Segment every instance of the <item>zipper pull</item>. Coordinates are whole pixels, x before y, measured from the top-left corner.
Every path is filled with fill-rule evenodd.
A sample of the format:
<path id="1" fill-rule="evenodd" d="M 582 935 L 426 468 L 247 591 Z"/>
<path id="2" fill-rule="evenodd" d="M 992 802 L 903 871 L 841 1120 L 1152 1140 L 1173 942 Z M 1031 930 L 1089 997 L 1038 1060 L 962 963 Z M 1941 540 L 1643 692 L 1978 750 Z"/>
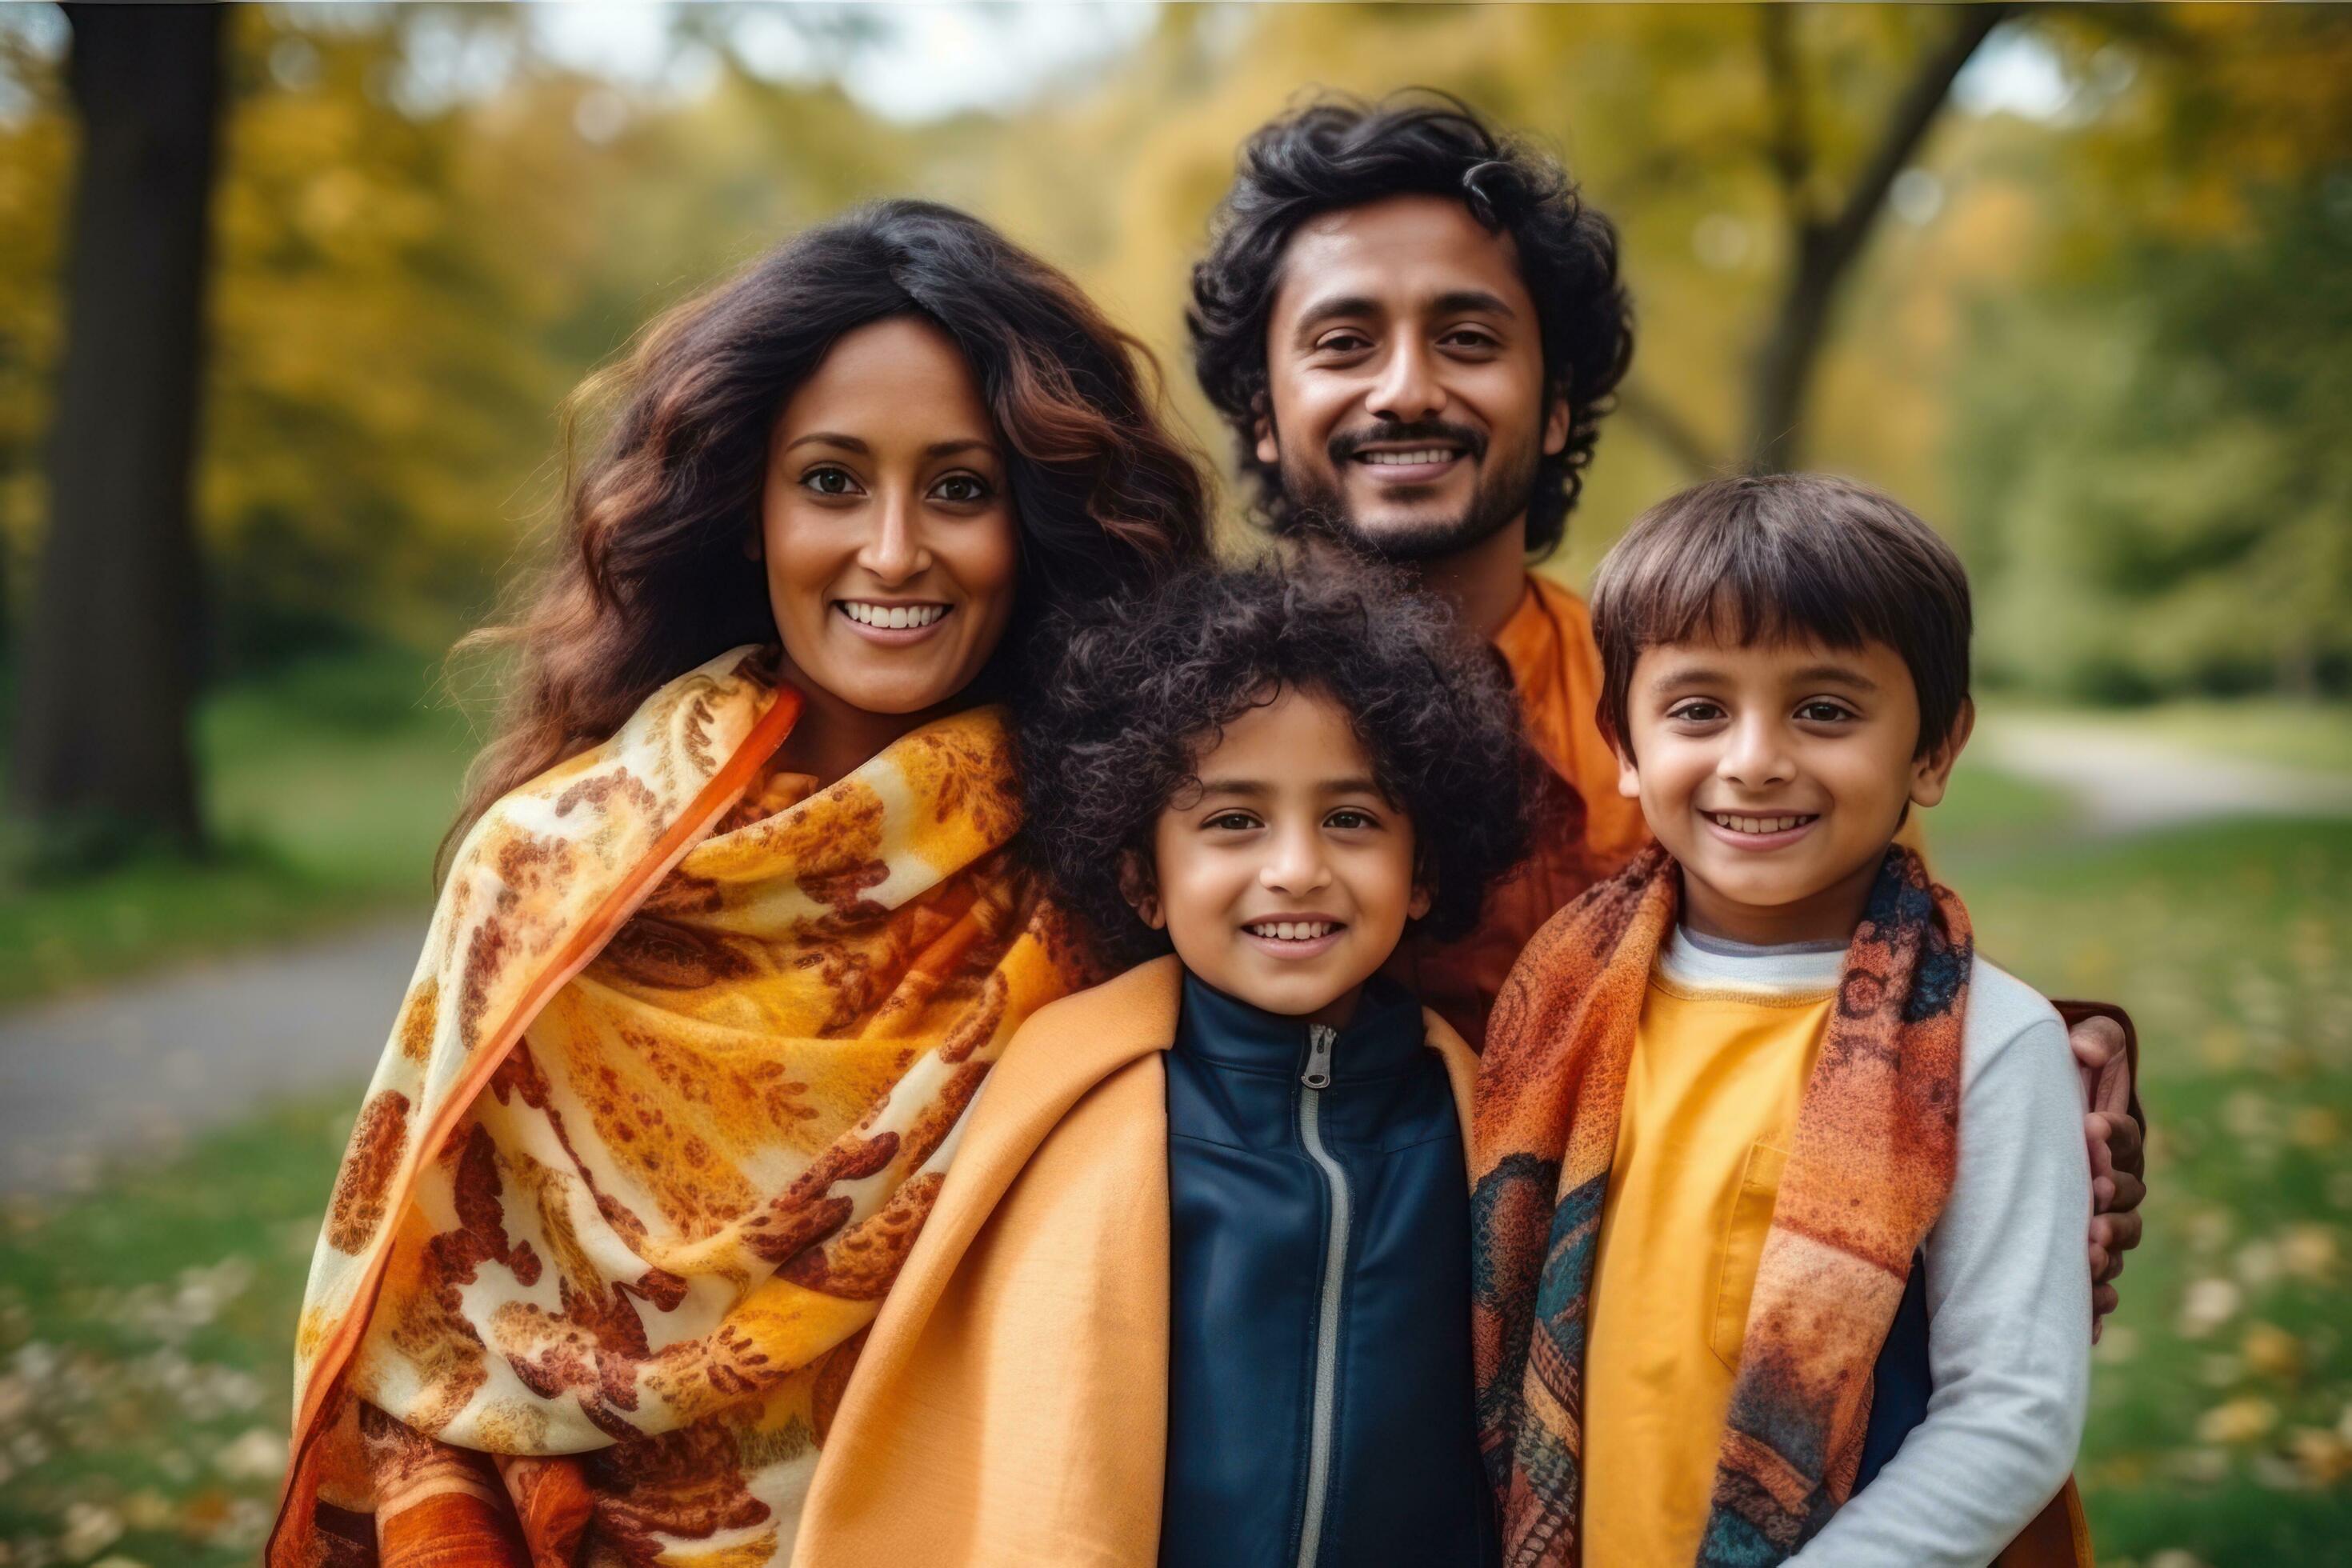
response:
<path id="1" fill-rule="evenodd" d="M 1329 1087 L 1331 1080 L 1330 1073 L 1331 1055 L 1337 1037 L 1337 1030 L 1326 1026 L 1312 1025 L 1308 1026 L 1309 1056 L 1300 1081 L 1308 1089 L 1320 1090 Z"/>

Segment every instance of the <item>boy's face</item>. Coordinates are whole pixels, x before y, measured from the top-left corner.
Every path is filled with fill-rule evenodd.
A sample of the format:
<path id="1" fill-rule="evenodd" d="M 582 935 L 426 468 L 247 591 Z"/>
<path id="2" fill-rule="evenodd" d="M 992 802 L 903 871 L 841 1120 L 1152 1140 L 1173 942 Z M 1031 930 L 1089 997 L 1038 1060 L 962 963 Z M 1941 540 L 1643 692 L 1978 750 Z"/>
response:
<path id="1" fill-rule="evenodd" d="M 1921 720 L 1909 669 L 1895 648 L 1875 640 L 1850 651 L 1809 641 L 1729 647 L 1710 640 L 1666 645 L 1643 651 L 1631 676 L 1628 706 L 1630 752 L 1620 743 L 1620 794 L 1640 800 L 1648 826 L 1684 869 L 1685 922 L 1702 932 L 1758 943 L 1846 939 L 1859 921 L 1878 867 L 1908 805 L 1935 805 L 1973 721 L 1969 708 L 1942 743 L 1915 756 Z"/>
<path id="2" fill-rule="evenodd" d="M 1341 708 L 1320 693 L 1285 688 L 1271 704 L 1244 712 L 1195 763 L 1201 789 L 1186 792 L 1161 812 L 1154 832 L 1152 877 L 1129 877 L 1136 910 L 1152 927 L 1167 931 L 1181 960 L 1196 976 L 1223 992 L 1270 1012 L 1339 1026 L 1351 1014 L 1360 989 L 1394 951 L 1408 920 L 1426 912 L 1429 897 L 1414 881 L 1415 839 L 1411 823 L 1375 787 L 1371 764 Z"/>

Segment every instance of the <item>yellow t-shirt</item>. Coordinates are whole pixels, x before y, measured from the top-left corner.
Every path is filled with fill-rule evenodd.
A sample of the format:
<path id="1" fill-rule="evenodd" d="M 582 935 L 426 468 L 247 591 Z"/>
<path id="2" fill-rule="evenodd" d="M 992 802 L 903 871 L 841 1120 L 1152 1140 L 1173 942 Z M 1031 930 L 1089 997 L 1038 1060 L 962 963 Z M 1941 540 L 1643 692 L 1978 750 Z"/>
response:
<path id="1" fill-rule="evenodd" d="M 1582 1558 L 1598 1568 L 1687 1568 L 1697 1554 L 1755 1277 L 1801 1098 L 1828 1022 L 1838 958 L 1826 952 L 1810 965 L 1823 980 L 1767 990 L 1687 982 L 1673 961 L 1689 939 L 1678 932 L 1653 975 L 1637 1031 L 1601 1223 L 1585 1363 Z"/>

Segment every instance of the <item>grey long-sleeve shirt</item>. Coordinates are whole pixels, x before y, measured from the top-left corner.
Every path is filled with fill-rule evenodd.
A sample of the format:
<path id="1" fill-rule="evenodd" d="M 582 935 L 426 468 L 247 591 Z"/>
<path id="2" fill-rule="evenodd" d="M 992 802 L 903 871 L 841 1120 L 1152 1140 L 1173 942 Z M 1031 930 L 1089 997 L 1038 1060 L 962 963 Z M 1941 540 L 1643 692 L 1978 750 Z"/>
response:
<path id="1" fill-rule="evenodd" d="M 1932 1390 L 1926 1416 L 1880 1473 L 1789 1562 L 1794 1568 L 1983 1568 L 2058 1491 L 2074 1461 L 2088 1403 L 2090 1287 L 2083 1247 L 2092 1201 L 2081 1126 L 2085 1104 L 2063 1023 L 2047 1000 L 1980 956 L 1972 966 L 1964 1027 L 1958 1165 L 1949 1200 L 1924 1246 Z M 1815 988 L 1834 983 L 1844 950 L 1749 949 L 1677 932 L 1664 960 L 1679 979 L 1769 988 Z"/>

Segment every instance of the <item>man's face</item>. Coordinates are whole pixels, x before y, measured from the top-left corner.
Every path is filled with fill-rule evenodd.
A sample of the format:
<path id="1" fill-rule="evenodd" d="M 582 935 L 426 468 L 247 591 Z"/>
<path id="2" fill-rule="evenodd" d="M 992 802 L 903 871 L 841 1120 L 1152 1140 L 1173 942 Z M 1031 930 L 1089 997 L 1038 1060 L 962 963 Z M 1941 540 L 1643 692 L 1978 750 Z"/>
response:
<path id="1" fill-rule="evenodd" d="M 1310 512 L 1367 551 L 1392 560 L 1421 560 L 1465 549 L 1523 520 L 1541 457 L 1563 450 L 1570 423 L 1565 399 L 1547 395 L 1537 309 L 1521 278 L 1510 237 L 1487 231 L 1457 199 L 1408 195 L 1323 215 L 1302 225 L 1286 246 L 1266 337 L 1270 409 L 1255 433 L 1259 460 L 1278 466 L 1284 493 L 1295 511 Z"/>

